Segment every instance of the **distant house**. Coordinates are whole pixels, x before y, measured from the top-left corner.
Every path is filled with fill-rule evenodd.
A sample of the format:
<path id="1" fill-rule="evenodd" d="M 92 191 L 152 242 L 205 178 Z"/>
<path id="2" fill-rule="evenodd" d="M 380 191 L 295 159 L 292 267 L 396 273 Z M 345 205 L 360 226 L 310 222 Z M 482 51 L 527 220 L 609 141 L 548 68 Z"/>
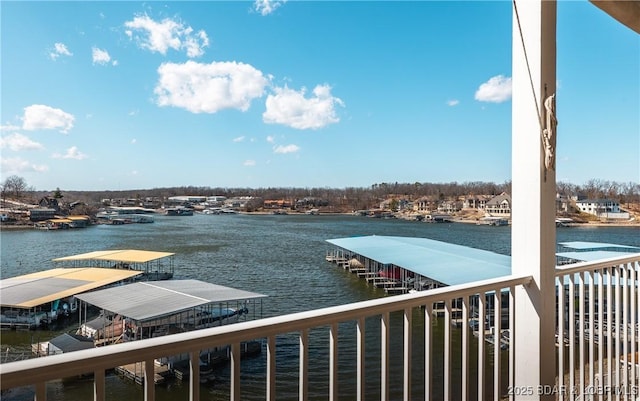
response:
<path id="1" fill-rule="evenodd" d="M 329 202 L 325 199 L 313 197 L 305 197 L 301 199 L 297 199 L 295 202 L 296 207 L 319 207 L 328 206 Z"/>
<path id="2" fill-rule="evenodd" d="M 511 212 L 511 199 L 509 195 L 504 192 L 499 195 L 495 196 L 486 203 L 485 212 L 490 215 L 506 216 L 510 216 Z"/>
<path id="3" fill-rule="evenodd" d="M 620 204 L 616 201 L 608 199 L 584 199 L 576 202 L 576 205 L 580 211 L 602 218 L 615 219 L 629 219 L 629 213 L 620 211 Z"/>
<path id="4" fill-rule="evenodd" d="M 400 211 L 406 209 L 410 203 L 407 199 L 401 198 L 390 198 L 381 202 L 379 206 L 380 209 L 387 210 Z"/>
<path id="5" fill-rule="evenodd" d="M 42 208 L 48 208 L 52 209 L 59 210 L 59 203 L 57 199 L 51 197 L 45 196 L 39 200 L 38 205 Z"/>
<path id="6" fill-rule="evenodd" d="M 462 208 L 462 203 L 458 201 L 444 201 L 438 206 L 437 210 L 440 212 L 448 214 L 450 213 L 454 213 L 461 210 Z"/>
<path id="7" fill-rule="evenodd" d="M 464 198 L 462 205 L 463 209 L 476 209 L 483 210 L 486 208 L 486 204 L 491 198 L 491 196 L 483 195 L 477 196 L 469 196 Z"/>
<path id="8" fill-rule="evenodd" d="M 223 207 L 236 210 L 243 209 L 247 208 L 249 204 L 254 204 L 254 202 L 260 201 L 261 204 L 263 202 L 258 199 L 250 196 L 242 196 L 238 197 L 235 197 L 224 200 L 224 205 Z"/>
<path id="9" fill-rule="evenodd" d="M 417 199 L 413 202 L 413 210 L 419 212 L 429 212 L 436 209 L 437 207 L 437 202 L 435 201 L 430 197 L 425 196 Z"/>
<path id="10" fill-rule="evenodd" d="M 263 201 L 263 207 L 266 209 L 275 209 L 290 208 L 292 205 L 292 201 L 283 199 L 268 199 Z"/>
<path id="11" fill-rule="evenodd" d="M 55 216 L 56 210 L 52 208 L 34 208 L 29 211 L 29 216 L 31 221 L 42 221 L 54 218 Z"/>

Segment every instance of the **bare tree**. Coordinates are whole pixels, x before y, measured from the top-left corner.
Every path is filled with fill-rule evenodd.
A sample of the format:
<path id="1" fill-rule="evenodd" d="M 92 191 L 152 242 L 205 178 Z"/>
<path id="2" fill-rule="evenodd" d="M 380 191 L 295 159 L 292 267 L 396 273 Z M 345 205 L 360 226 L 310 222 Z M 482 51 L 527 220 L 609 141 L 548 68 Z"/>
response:
<path id="1" fill-rule="evenodd" d="M 4 195 L 10 195 L 16 198 L 16 199 L 20 199 L 25 191 L 30 190 L 25 179 L 16 175 L 12 175 L 6 179 L 2 185 L 2 191 Z"/>

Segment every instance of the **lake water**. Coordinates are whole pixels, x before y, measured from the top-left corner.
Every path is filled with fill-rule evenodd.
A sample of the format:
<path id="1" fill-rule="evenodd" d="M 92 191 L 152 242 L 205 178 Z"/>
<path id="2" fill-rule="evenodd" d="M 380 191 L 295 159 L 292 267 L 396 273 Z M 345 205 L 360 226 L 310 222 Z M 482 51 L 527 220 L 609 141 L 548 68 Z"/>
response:
<path id="1" fill-rule="evenodd" d="M 156 216 L 156 223 L 118 226 L 95 226 L 85 229 L 53 231 L 27 230 L 3 230 L 0 234 L 0 258 L 2 279 L 51 268 L 54 258 L 98 250 L 115 249 L 142 249 L 175 253 L 175 278 L 191 278 L 268 295 L 262 304 L 262 316 L 266 317 L 331 306 L 386 296 L 384 292 L 325 261 L 325 253 L 333 248 L 326 239 L 365 235 L 385 235 L 423 237 L 492 251 L 510 255 L 510 227 L 477 226 L 472 224 L 431 224 L 414 221 L 375 219 L 355 216 L 267 215 L 196 215 L 185 217 Z M 557 229 L 557 241 L 594 241 L 640 246 L 640 227 L 572 227 Z M 298 345 L 296 333 L 278 338 L 278 375 L 277 392 L 279 400 L 297 399 L 297 359 Z M 311 332 L 310 364 L 310 381 L 311 399 L 326 399 L 328 383 L 326 368 L 329 359 L 325 352 L 328 335 L 326 330 L 315 330 Z M 355 330 L 352 324 L 340 328 L 341 337 L 349 340 L 340 344 L 339 361 L 341 375 L 340 388 L 345 400 L 354 398 L 355 378 Z M 375 379 L 367 380 L 367 397 L 379 399 L 379 387 L 375 377 L 379 377 L 379 321 L 367 319 L 367 374 Z M 264 399 L 264 379 L 262 375 L 265 359 L 264 353 L 258 357 L 246 360 L 242 366 L 243 400 Z M 92 383 L 79 381 L 61 381 L 48 385 L 48 400 L 69 400 L 92 399 Z M 32 341 L 45 341 L 59 333 L 48 331 L 2 331 L 0 339 L 1 349 L 26 350 Z M 142 387 L 114 374 L 107 377 L 107 400 L 142 400 Z M 201 400 L 228 399 L 228 373 L 224 369 L 219 372 L 219 380 L 202 388 Z M 158 386 L 156 400 L 188 400 L 188 382 Z M 32 393 L 26 389 L 3 395 L 2 399 L 32 399 Z M 392 315 L 392 338 L 401 338 L 401 315 Z M 398 352 L 392 352 L 391 366 L 401 366 L 400 344 L 392 343 Z M 413 368 L 419 369 L 421 343 L 414 340 L 416 360 Z M 423 323 L 417 310 L 414 320 L 417 340 Z M 414 394 L 418 394 L 424 383 L 418 379 L 413 381 Z M 400 382 L 392 388 L 392 399 L 400 395 Z M 435 327 L 434 336 L 441 335 L 441 330 Z"/>

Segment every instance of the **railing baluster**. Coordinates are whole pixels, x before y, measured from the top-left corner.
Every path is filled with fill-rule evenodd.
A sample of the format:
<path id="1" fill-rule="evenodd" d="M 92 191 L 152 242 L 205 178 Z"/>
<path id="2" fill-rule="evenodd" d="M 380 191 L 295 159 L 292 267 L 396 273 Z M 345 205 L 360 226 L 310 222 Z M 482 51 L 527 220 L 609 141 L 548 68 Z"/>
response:
<path id="1" fill-rule="evenodd" d="M 145 401 L 155 401 L 155 361 L 152 359 L 144 361 L 144 397 Z M 197 380 L 199 377 L 199 369 L 195 374 L 196 382 L 199 386 L 199 381 Z M 191 398 L 194 400 L 199 400 L 197 395 Z M 196 392 L 200 389 L 196 386 Z"/>
<path id="2" fill-rule="evenodd" d="M 594 345 L 596 335 L 594 330 L 595 326 L 595 290 L 594 283 L 596 272 L 586 272 L 585 274 L 588 280 L 588 319 L 589 335 L 588 346 L 589 362 L 588 375 L 590 388 L 593 389 L 595 382 L 595 368 Z M 592 401 L 594 398 L 593 393 L 590 397 Z"/>
<path id="3" fill-rule="evenodd" d="M 586 381 L 585 383 L 585 331 L 585 299 L 584 295 L 585 291 L 584 287 L 585 285 L 585 272 L 578 273 L 578 300 L 579 304 L 578 309 L 579 319 L 578 341 L 579 341 L 578 347 L 579 359 L 578 378 L 580 389 L 579 395 L 583 400 L 585 396 Z"/>
<path id="4" fill-rule="evenodd" d="M 575 274 L 569 274 L 569 289 L 568 287 L 569 296 L 568 300 L 569 304 L 569 314 L 568 318 L 569 324 L 569 347 L 568 351 L 569 363 L 569 399 L 574 401 L 576 393 L 575 368 L 575 342 L 576 344 L 575 333 L 576 328 L 575 321 Z"/>
<path id="5" fill-rule="evenodd" d="M 485 313 L 486 293 L 482 292 L 478 294 L 478 324 L 477 328 L 478 334 L 478 371 L 477 396 L 479 401 L 484 401 L 484 359 L 485 337 Z"/>
<path id="6" fill-rule="evenodd" d="M 230 369 L 231 381 L 230 386 L 231 388 L 230 399 L 234 401 L 241 401 L 241 390 L 240 369 L 241 363 L 240 346 L 240 342 L 235 342 L 231 344 L 230 353 Z"/>
<path id="7" fill-rule="evenodd" d="M 424 399 L 429 401 L 432 397 L 432 354 L 432 334 L 431 330 L 432 318 L 432 303 L 429 302 L 424 305 L 424 347 L 425 351 L 424 360 L 424 372 L 425 390 Z"/>
<path id="8" fill-rule="evenodd" d="M 508 288 L 510 293 L 509 296 L 509 360 L 509 389 L 513 389 L 515 384 L 514 379 L 515 345 L 516 337 L 514 336 L 515 318 L 516 320 L 515 311 L 515 288 L 516 287 L 512 286 Z M 510 399 L 514 399 L 513 393 Z"/>
<path id="9" fill-rule="evenodd" d="M 565 333 L 565 287 L 564 282 L 566 276 L 562 275 L 556 278 L 557 299 L 558 299 L 557 313 L 558 317 L 556 330 L 557 330 L 558 363 L 558 401 L 564 401 L 564 397 L 566 393 L 565 388 L 566 384 L 564 376 L 564 370 L 565 347 L 564 343 Z M 510 343 L 514 341 L 514 336 L 511 336 Z"/>
<path id="10" fill-rule="evenodd" d="M 623 287 L 622 299 L 623 305 L 622 321 L 623 337 L 623 344 L 622 367 L 624 371 L 621 383 L 620 383 L 623 387 L 624 391 L 623 396 L 625 400 L 628 400 L 629 391 L 629 379 L 628 375 L 629 373 L 628 358 L 629 324 L 630 320 L 629 315 L 629 292 L 628 271 L 626 265 L 622 265 Z"/>
<path id="11" fill-rule="evenodd" d="M 451 371 L 452 373 L 451 358 L 452 355 L 451 350 L 451 304 L 452 300 L 446 300 L 444 304 L 444 353 L 444 366 L 443 373 L 444 379 L 443 398 L 445 401 L 451 399 Z"/>
<path id="12" fill-rule="evenodd" d="M 381 319 L 381 390 L 381 400 L 385 401 L 389 400 L 389 356 L 390 344 L 389 340 L 390 326 L 390 314 L 387 312 L 382 314 Z"/>
<path id="13" fill-rule="evenodd" d="M 308 398 L 308 366 L 309 342 L 308 329 L 304 329 L 300 331 L 299 339 L 300 345 L 299 368 L 299 401 L 306 401 Z"/>
<path id="14" fill-rule="evenodd" d="M 501 290 L 497 288 L 494 293 L 494 344 L 494 400 L 499 401 L 501 397 L 500 391 L 501 379 L 501 334 L 500 336 L 501 328 Z"/>
<path id="15" fill-rule="evenodd" d="M 93 385 L 94 393 L 94 401 L 105 401 L 105 372 L 102 368 L 94 372 L 94 387 Z"/>
<path id="16" fill-rule="evenodd" d="M 613 388 L 613 368 L 612 364 L 613 342 L 612 332 L 613 320 L 613 299 L 612 288 L 614 283 L 613 280 L 613 267 L 606 268 L 607 274 L 607 282 L 606 295 L 607 299 L 606 303 L 607 307 L 606 329 L 607 335 L 607 384 L 608 388 Z"/>
<path id="17" fill-rule="evenodd" d="M 619 389 L 621 384 L 621 374 L 619 354 L 621 347 L 621 335 L 620 331 L 621 325 L 621 300 L 620 287 L 621 283 L 620 266 L 615 266 L 615 281 L 616 285 L 615 290 L 615 309 L 614 307 L 615 315 L 615 351 L 613 356 L 614 358 L 613 362 L 615 369 L 615 381 L 614 385 L 616 389 Z M 616 390 L 615 399 L 620 401 L 620 392 Z"/>
<path id="18" fill-rule="evenodd" d="M 266 401 L 276 401 L 276 337 L 274 336 L 269 336 L 267 339 L 267 361 L 266 370 L 267 368 L 266 377 Z"/>
<path id="19" fill-rule="evenodd" d="M 408 308 L 405 308 L 403 314 L 403 343 L 404 357 L 403 371 L 404 373 L 403 388 L 404 400 L 409 401 L 411 398 L 411 363 L 412 349 L 411 345 L 412 333 L 412 309 Z"/>
<path id="20" fill-rule="evenodd" d="M 461 356 L 462 359 L 461 364 L 461 399 L 465 400 L 469 399 L 468 391 L 469 369 L 469 339 L 468 335 L 469 331 L 469 327 L 468 323 L 469 319 L 469 297 L 465 295 L 462 299 L 462 308 L 461 325 L 462 323 Z"/>
<path id="21" fill-rule="evenodd" d="M 636 365 L 638 362 L 636 353 L 637 349 L 636 342 L 638 339 L 636 335 L 637 319 L 636 296 L 637 298 L 636 285 L 637 275 L 633 263 L 628 263 L 627 267 L 628 267 L 630 275 L 629 279 L 630 297 L 631 319 L 630 326 L 631 336 L 630 375 L 631 379 L 629 388 L 633 390 L 637 389 L 637 382 L 636 378 L 637 372 Z"/>
<path id="22" fill-rule="evenodd" d="M 605 301 L 604 297 L 605 275 L 605 269 L 601 269 L 596 272 L 599 278 L 598 295 L 598 327 L 597 331 L 598 337 L 598 375 L 599 379 L 597 384 L 599 389 L 598 396 L 599 401 L 604 401 L 604 392 L 600 390 L 603 389 L 605 384 L 604 379 L 604 356 L 605 342 L 603 326 L 604 324 L 604 315 Z"/>

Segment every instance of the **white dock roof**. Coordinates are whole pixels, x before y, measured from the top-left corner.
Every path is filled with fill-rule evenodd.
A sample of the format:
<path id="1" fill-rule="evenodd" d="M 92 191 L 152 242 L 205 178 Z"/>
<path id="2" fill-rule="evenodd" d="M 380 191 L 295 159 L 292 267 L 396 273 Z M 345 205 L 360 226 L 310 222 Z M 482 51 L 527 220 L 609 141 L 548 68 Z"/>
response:
<path id="1" fill-rule="evenodd" d="M 78 299 L 105 310 L 139 321 L 144 321 L 170 315 L 190 309 L 195 307 L 213 303 L 221 303 L 229 301 L 240 301 L 267 297 L 266 295 L 232 288 L 191 279 L 173 280 L 139 282 L 78 295 Z"/>
<path id="2" fill-rule="evenodd" d="M 140 271 L 102 268 L 57 268 L 30 274 L 0 280 L 0 303 L 3 307 L 32 308 L 43 304 L 122 281 L 133 277 L 142 274 Z"/>
<path id="3" fill-rule="evenodd" d="M 575 241 L 572 242 L 561 242 L 558 244 L 564 247 L 573 249 L 578 250 L 603 250 L 607 248 L 620 249 L 628 249 L 630 252 L 635 250 L 640 251 L 639 247 L 618 244 L 606 243 L 595 242 Z"/>

